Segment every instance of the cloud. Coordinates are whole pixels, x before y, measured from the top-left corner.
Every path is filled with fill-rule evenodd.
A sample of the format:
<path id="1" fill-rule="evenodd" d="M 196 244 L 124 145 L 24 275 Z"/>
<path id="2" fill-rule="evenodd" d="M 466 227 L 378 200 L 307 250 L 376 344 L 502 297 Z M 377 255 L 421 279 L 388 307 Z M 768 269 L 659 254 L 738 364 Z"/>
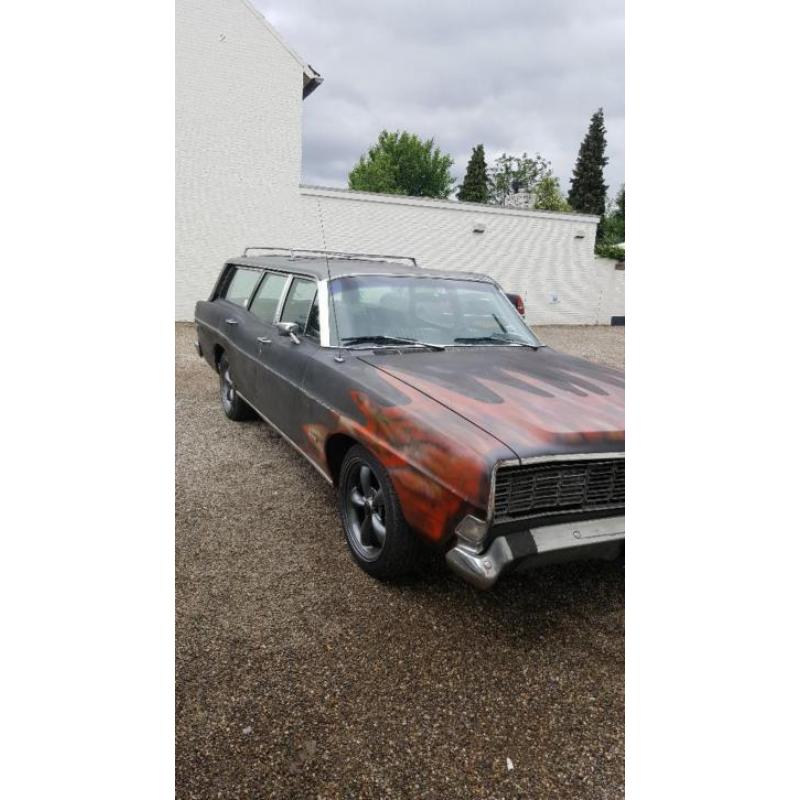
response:
<path id="1" fill-rule="evenodd" d="M 325 82 L 303 104 L 303 182 L 345 187 L 349 169 L 375 140 L 380 129 L 406 129 L 425 137 L 433 136 L 441 148 L 455 157 L 454 173 L 461 178 L 473 146 L 483 142 L 490 160 L 501 153 L 539 152 L 551 161 L 565 191 L 591 114 L 601 105 L 605 110 L 608 141 L 606 179 L 612 195 L 624 179 L 624 0 L 498 0 L 479 3 L 463 0 L 254 0 L 255 4 L 298 53 L 324 76 Z"/>

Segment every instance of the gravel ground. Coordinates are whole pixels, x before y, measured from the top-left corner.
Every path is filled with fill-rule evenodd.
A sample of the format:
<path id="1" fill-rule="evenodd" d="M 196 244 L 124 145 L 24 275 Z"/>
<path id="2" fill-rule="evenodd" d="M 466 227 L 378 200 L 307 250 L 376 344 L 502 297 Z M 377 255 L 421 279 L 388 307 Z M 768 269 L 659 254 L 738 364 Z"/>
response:
<path id="1" fill-rule="evenodd" d="M 624 794 L 624 570 L 619 562 L 565 565 L 502 580 L 491 593 L 479 593 L 434 562 L 400 585 L 377 584 L 350 561 L 335 509 L 333 492 L 308 463 L 263 423 L 232 423 L 218 406 L 216 374 L 193 353 L 193 326 L 179 323 L 176 334 L 176 797 L 180 798 L 618 798 Z M 625 328 L 537 328 L 543 341 L 560 349 L 622 367 Z"/>

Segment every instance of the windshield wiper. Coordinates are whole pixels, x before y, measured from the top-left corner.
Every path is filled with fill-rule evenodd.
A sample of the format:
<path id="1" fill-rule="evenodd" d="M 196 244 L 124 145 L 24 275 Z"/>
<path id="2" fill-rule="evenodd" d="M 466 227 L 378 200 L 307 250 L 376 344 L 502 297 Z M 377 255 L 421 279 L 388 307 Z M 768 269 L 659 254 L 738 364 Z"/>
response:
<path id="1" fill-rule="evenodd" d="M 536 350 L 540 346 L 506 334 L 494 334 L 490 336 L 464 337 L 459 337 L 454 339 L 455 344 L 487 344 L 502 345 L 511 344 L 530 347 Z"/>
<path id="2" fill-rule="evenodd" d="M 381 345 L 386 344 L 392 344 L 409 345 L 428 348 L 437 351 L 442 351 L 446 349 L 444 346 L 429 343 L 410 338 L 380 335 L 366 335 L 362 336 L 346 337 L 342 339 L 342 343 L 346 346 L 355 344 L 372 343 Z"/>

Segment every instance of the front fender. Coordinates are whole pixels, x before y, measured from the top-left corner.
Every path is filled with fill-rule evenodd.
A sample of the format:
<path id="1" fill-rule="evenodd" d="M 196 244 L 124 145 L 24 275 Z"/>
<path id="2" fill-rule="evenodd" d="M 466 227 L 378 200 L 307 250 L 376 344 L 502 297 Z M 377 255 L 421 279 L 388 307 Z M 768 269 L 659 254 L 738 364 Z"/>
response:
<path id="1" fill-rule="evenodd" d="M 514 457 L 514 453 L 493 437 L 432 399 L 394 378 L 363 365 L 359 369 L 368 370 L 354 389 L 353 384 L 335 410 L 329 406 L 320 418 L 303 425 L 304 436 L 316 461 L 330 470 L 326 456 L 326 444 L 336 434 L 347 435 L 371 451 L 389 472 L 408 524 L 424 538 L 433 543 L 444 543 L 452 536 L 454 528 L 465 515 L 472 514 L 485 518 L 489 500 L 492 470 L 496 462 Z"/>

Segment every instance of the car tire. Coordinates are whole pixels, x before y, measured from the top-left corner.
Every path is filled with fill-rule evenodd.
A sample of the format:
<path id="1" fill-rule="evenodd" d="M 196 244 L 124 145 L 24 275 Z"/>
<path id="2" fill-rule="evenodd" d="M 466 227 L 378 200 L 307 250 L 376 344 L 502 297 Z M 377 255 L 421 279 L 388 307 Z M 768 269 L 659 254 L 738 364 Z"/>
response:
<path id="1" fill-rule="evenodd" d="M 404 519 L 398 498 L 387 470 L 370 452 L 360 445 L 355 445 L 346 454 L 341 467 L 338 486 L 338 501 L 340 516 L 345 532 L 347 544 L 354 561 L 368 574 L 380 580 L 388 580 L 400 577 L 410 572 L 420 555 L 421 544 Z"/>
<path id="2" fill-rule="evenodd" d="M 254 420 L 255 414 L 248 404 L 237 394 L 235 384 L 231 375 L 230 367 L 227 357 L 223 354 L 220 359 L 218 366 L 220 391 L 220 399 L 223 411 L 228 418 L 234 421 Z"/>

